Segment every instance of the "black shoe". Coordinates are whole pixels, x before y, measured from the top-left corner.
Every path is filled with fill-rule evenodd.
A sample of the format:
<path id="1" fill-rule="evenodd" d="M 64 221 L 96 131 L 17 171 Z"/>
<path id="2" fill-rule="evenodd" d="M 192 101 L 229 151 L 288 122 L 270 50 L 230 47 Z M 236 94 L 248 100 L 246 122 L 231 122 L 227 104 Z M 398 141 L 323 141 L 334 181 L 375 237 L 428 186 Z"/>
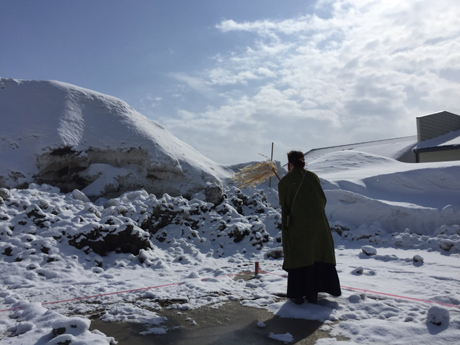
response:
<path id="1" fill-rule="evenodd" d="M 317 294 L 309 297 L 305 297 L 305 299 L 309 302 L 307 303 L 313 304 L 317 304 L 318 300 Z"/>
<path id="2" fill-rule="evenodd" d="M 298 305 L 300 305 L 304 303 L 304 299 L 302 298 L 290 298 L 290 300 L 294 303 Z"/>

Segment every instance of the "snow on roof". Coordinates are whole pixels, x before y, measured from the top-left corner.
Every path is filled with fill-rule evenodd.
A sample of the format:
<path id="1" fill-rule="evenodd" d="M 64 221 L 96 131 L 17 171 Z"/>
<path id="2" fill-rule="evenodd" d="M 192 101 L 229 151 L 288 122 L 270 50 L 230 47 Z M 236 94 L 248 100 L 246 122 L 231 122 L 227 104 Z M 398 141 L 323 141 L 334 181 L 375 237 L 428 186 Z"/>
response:
<path id="1" fill-rule="evenodd" d="M 394 159 L 398 159 L 413 148 L 417 143 L 417 135 L 404 137 L 374 141 L 351 144 L 336 146 L 315 149 L 311 150 L 305 154 L 305 159 L 307 163 L 313 161 L 322 156 L 333 152 L 354 150 L 352 151 L 359 151 Z"/>
<path id="2" fill-rule="evenodd" d="M 423 141 L 417 144 L 414 149 L 416 150 L 439 147 L 438 148 L 442 147 L 455 146 L 460 146 L 460 129 L 458 130 L 452 131 L 448 133 L 429 140 Z"/>

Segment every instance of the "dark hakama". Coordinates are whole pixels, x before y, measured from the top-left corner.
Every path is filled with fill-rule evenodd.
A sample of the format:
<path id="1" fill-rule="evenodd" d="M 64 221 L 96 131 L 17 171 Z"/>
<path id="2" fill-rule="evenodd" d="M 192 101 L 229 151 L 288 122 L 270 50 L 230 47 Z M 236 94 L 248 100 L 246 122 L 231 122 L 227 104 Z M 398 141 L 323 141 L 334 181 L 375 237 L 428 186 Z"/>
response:
<path id="1" fill-rule="evenodd" d="M 316 303 L 318 292 L 325 292 L 335 296 L 341 296 L 341 290 L 338 276 L 335 265 L 321 262 L 317 262 L 313 265 L 292 269 L 285 269 L 288 273 L 287 296 L 289 298 L 306 298 L 311 303 Z"/>

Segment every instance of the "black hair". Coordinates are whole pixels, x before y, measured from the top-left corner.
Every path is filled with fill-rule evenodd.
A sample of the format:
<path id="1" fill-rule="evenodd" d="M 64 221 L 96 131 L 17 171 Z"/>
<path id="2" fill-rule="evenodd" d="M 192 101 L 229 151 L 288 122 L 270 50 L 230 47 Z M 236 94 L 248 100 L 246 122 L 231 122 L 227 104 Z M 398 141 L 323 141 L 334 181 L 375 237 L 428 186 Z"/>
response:
<path id="1" fill-rule="evenodd" d="M 288 162 L 294 165 L 294 167 L 298 167 L 302 168 L 305 166 L 304 155 L 301 151 L 293 151 L 295 150 L 291 151 L 287 154 L 288 158 Z"/>

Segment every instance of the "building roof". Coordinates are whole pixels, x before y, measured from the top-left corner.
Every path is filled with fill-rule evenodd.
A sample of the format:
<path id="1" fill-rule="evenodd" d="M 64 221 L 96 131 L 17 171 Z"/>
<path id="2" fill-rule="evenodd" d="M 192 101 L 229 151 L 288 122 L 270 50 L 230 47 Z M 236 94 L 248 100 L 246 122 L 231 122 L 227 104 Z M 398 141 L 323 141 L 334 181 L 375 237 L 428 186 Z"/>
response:
<path id="1" fill-rule="evenodd" d="M 308 163 L 326 154 L 339 151 L 352 150 L 365 152 L 394 159 L 398 159 L 416 146 L 417 142 L 417 135 L 412 136 L 381 140 L 336 146 L 323 148 L 313 149 L 304 154 L 306 163 Z"/>
<path id="2" fill-rule="evenodd" d="M 414 151 L 424 151 L 436 149 L 440 150 L 451 149 L 455 149 L 460 148 L 460 129 L 459 129 L 429 140 L 424 141 L 419 143 L 414 147 Z"/>

